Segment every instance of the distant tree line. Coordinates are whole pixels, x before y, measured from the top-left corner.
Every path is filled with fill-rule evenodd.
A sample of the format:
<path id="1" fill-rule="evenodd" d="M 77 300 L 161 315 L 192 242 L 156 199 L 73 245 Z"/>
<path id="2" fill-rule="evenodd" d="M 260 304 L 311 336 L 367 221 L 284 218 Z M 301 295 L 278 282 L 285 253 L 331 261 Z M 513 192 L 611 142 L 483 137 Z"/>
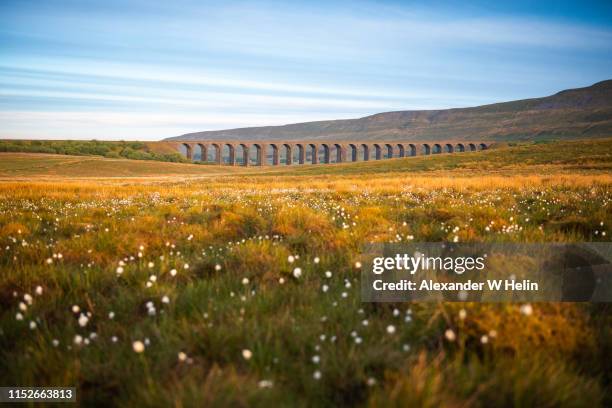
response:
<path id="1" fill-rule="evenodd" d="M 188 160 L 178 153 L 159 153 L 150 151 L 145 143 L 141 142 L 128 142 L 124 141 L 114 142 L 92 140 L 90 141 L 46 141 L 0 140 L 0 152 L 20 152 L 43 153 L 84 156 L 82 155 L 92 155 L 101 156 L 109 158 L 123 158 L 135 160 L 147 160 L 171 162 L 188 162 Z"/>

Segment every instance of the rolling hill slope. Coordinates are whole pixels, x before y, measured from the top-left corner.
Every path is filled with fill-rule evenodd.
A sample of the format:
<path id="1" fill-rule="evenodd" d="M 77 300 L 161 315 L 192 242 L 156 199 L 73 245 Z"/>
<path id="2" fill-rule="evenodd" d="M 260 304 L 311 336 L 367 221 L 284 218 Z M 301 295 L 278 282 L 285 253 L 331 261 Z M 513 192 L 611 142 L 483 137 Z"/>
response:
<path id="1" fill-rule="evenodd" d="M 357 119 L 309 122 L 285 125 L 198 132 L 170 138 L 166 140 L 256 139 L 290 139 L 385 140 L 437 140 L 448 138 L 463 140 L 529 140 L 610 137 L 612 133 L 612 80 L 606 80 L 587 87 L 562 91 L 552 96 L 514 101 L 469 108 L 438 110 L 402 111 L 381 113 Z"/>

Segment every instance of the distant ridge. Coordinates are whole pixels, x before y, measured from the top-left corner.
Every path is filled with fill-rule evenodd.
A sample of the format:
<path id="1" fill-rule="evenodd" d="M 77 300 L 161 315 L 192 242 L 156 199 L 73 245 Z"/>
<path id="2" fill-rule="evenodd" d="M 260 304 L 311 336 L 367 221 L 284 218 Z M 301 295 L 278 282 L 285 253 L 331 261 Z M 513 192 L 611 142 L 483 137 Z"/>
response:
<path id="1" fill-rule="evenodd" d="M 441 139 L 474 140 L 526 140 L 611 137 L 612 133 L 612 80 L 606 80 L 584 88 L 565 90 L 548 97 L 520 100 L 468 108 L 386 112 L 357 119 L 318 121 L 275 126 L 257 127 L 190 133 L 165 140 L 201 140 L 228 139 L 267 140 L 280 139 L 391 140 L 434 140 Z"/>

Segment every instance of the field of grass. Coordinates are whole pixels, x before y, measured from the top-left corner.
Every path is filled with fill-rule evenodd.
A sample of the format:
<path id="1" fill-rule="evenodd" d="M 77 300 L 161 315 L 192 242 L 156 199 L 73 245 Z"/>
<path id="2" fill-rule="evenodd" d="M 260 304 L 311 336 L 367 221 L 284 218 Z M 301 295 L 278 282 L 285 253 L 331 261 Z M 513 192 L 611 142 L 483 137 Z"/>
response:
<path id="1" fill-rule="evenodd" d="M 341 405 L 454 407 L 529 406 L 611 406 L 612 310 L 608 304 L 566 303 L 510 304 L 442 303 L 361 303 L 360 298 L 360 250 L 365 243 L 402 241 L 517 242 L 609 241 L 612 218 L 612 140 L 524 145 L 474 153 L 339 165 L 236 169 L 223 167 L 40 155 L 0 155 L 0 383 L 4 385 L 75 386 L 82 405 L 155 406 L 331 406 Z"/>
<path id="2" fill-rule="evenodd" d="M 70 156 L 33 153 L 0 153 L 0 177 L 8 180 L 18 178 L 22 179 L 39 178 L 114 178 L 151 177 L 196 176 L 216 174 L 230 174 L 244 169 L 238 167 L 201 166 L 203 165 L 121 159 L 113 159 L 91 156 Z"/>

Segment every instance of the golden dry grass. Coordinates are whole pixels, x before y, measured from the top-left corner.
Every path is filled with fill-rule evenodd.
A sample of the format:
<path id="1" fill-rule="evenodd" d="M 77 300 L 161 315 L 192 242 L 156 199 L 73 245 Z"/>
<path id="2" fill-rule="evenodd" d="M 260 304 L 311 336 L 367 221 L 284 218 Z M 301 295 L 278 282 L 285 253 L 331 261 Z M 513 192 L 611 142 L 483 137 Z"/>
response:
<path id="1" fill-rule="evenodd" d="M 132 178 L 105 177 L 108 167 L 91 176 L 61 169 L 64 158 L 41 157 L 39 168 L 31 155 L 24 169 L 13 164 L 11 176 L 0 182 L 0 346 L 0 380 L 2 384 L 76 386 L 82 405 L 159 406 L 231 405 L 236 406 L 327 406 L 350 405 L 393 406 L 605 406 L 610 404 L 610 354 L 612 318 L 608 306 L 571 303 L 532 304 L 527 314 L 519 304 L 423 303 L 369 304 L 360 301 L 358 261 L 363 244 L 410 238 L 417 242 L 451 241 L 550 242 L 606 241 L 612 219 L 612 180 L 604 160 L 590 160 L 581 168 L 574 153 L 565 164 L 541 163 L 537 151 L 530 151 L 534 165 L 503 163 L 495 170 L 469 170 L 481 159 L 485 164 L 497 161 L 496 152 L 471 157 L 465 166 L 427 170 L 437 158 L 393 160 L 387 172 L 378 172 L 374 163 L 307 169 L 247 169 L 238 174 L 207 175 L 208 166 L 180 165 L 184 175 L 165 173 L 166 163 L 137 163 Z M 143 354 L 134 353 L 131 342 L 149 340 Z M 85 326 L 78 324 L 80 313 L 91 313 Z M 39 179 L 50 168 L 56 169 L 48 179 Z M 444 334 L 448 329 L 457 335 L 451 342 Z M 245 360 L 242 350 L 250 350 L 252 357 Z M 584 158 L 600 154 L 587 149 Z M 100 164 L 103 159 L 82 162 Z"/>

